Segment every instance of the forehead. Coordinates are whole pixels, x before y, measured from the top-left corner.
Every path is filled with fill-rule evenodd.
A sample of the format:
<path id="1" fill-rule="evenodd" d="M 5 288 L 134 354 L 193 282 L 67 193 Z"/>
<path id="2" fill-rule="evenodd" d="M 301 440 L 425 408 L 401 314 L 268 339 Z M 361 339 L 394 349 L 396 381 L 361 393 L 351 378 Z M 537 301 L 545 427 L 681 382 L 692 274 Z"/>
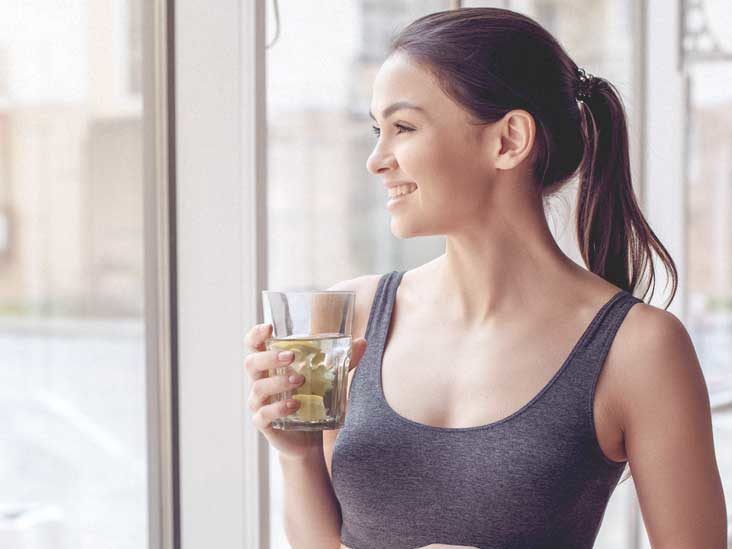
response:
<path id="1" fill-rule="evenodd" d="M 373 83 L 372 106 L 372 112 L 380 116 L 383 109 L 392 103 L 398 101 L 405 101 L 422 106 L 428 110 L 434 105 L 438 95 L 442 93 L 433 77 L 429 72 L 412 62 L 403 54 L 395 53 L 384 62 L 377 73 Z"/>
<path id="2" fill-rule="evenodd" d="M 440 125 L 449 125 L 460 124 L 471 121 L 469 113 L 443 92 L 436 78 L 431 72 L 415 63 L 405 54 L 401 52 L 395 52 L 381 66 L 373 82 L 373 91 L 370 112 L 376 117 L 382 117 L 383 110 L 398 102 L 403 101 L 420 106 L 425 112 L 413 110 L 407 112 L 421 116 L 428 122 Z"/>
<path id="3" fill-rule="evenodd" d="M 427 70 L 421 67 L 400 51 L 389 56 L 381 66 L 378 71 L 374 82 L 374 88 L 381 87 L 399 85 L 408 85 L 417 89 L 423 86 L 435 86 L 434 78 Z"/>

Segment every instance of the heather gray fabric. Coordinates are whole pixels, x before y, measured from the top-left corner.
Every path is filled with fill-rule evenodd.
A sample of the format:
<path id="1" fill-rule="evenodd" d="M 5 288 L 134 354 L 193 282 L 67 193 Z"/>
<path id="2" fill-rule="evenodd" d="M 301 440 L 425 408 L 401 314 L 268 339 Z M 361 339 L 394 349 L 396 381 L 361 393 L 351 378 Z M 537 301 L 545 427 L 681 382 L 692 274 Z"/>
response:
<path id="1" fill-rule="evenodd" d="M 532 400 L 506 418 L 487 425 L 467 428 L 440 428 L 417 423 L 400 416 L 386 403 L 381 386 L 381 361 L 396 291 L 404 272 L 393 271 L 381 276 L 364 336 L 370 344 L 352 380 L 345 423 L 335 442 L 332 464 L 333 486 L 339 502 L 342 519 L 341 541 L 351 549 L 411 549 L 434 543 L 472 546 L 495 549 L 575 549 L 592 548 L 607 504 L 626 463 L 609 461 L 601 451 L 594 430 L 592 402 L 597 379 L 611 343 L 629 308 L 641 301 L 625 290 L 617 293 L 599 311 L 556 374 Z M 414 344 L 419 346 L 419 338 L 436 335 L 416 334 Z"/>

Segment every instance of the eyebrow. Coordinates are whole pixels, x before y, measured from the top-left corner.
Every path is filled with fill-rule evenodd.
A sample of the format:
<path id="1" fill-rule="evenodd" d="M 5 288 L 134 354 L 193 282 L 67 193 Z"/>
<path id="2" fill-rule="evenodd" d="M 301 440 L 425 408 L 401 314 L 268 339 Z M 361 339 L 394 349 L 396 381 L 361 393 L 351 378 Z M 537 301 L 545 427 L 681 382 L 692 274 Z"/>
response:
<path id="1" fill-rule="evenodd" d="M 403 109 L 407 109 L 416 110 L 426 114 L 425 109 L 408 101 L 399 101 L 394 103 L 385 109 L 382 114 L 382 118 L 386 119 L 392 114 L 397 111 Z M 374 120 L 376 120 L 374 116 L 369 109 L 369 116 Z"/>

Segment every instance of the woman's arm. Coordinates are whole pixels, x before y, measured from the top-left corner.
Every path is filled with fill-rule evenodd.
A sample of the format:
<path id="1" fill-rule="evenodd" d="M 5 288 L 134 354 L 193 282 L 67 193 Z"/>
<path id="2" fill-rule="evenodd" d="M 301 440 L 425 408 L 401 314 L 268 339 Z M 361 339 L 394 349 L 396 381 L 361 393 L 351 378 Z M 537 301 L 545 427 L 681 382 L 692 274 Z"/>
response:
<path id="1" fill-rule="evenodd" d="M 622 406 L 625 447 L 651 546 L 655 549 L 725 549 L 727 545 L 726 506 L 715 455 L 708 390 L 691 340 L 684 326 L 671 312 L 639 303 L 629 311 L 627 320 L 631 321 L 625 333 L 619 361 L 623 383 Z"/>
<path id="2" fill-rule="evenodd" d="M 321 444 L 308 459 L 302 460 L 287 458 L 281 455 L 279 457 L 283 475 L 284 493 L 284 519 L 286 536 L 293 549 L 338 549 L 340 545 L 340 512 L 326 467 Z"/>
<path id="3" fill-rule="evenodd" d="M 340 540 L 341 518 L 339 504 L 332 485 L 329 471 L 334 442 L 339 430 L 323 430 L 322 442 L 306 461 L 290 461 L 280 456 L 285 492 L 285 528 L 288 540 L 294 549 L 337 549 L 341 547 Z M 349 280 L 339 282 L 328 288 L 329 291 L 354 291 L 356 295 L 352 331 L 353 341 L 363 337 L 372 301 L 380 275 L 365 275 Z M 339 303 L 321 295 L 314 304 L 311 329 L 317 332 L 322 330 L 331 331 L 340 322 L 341 308 Z M 363 349 L 359 354 L 354 350 L 352 366 L 347 376 L 349 383 L 363 355 Z"/>

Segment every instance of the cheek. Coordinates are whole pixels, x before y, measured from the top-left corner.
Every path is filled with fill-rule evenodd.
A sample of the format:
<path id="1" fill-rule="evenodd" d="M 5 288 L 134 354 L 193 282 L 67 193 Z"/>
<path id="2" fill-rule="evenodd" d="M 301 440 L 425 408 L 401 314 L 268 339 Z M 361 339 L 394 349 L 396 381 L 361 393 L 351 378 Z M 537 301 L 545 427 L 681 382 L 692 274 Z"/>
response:
<path id="1" fill-rule="evenodd" d="M 425 199 L 432 197 L 440 198 L 443 203 L 445 197 L 455 193 L 458 187 L 470 187 L 483 178 L 482 171 L 476 151 L 459 139 L 426 139 L 419 143 L 412 143 L 403 149 L 399 161 L 406 177 L 416 182 L 425 192 Z M 451 202 L 460 197 L 452 196 Z"/>
<path id="2" fill-rule="evenodd" d="M 438 140 L 428 134 L 412 140 L 404 146 L 399 157 L 399 162 L 407 177 L 415 181 L 418 185 L 422 184 L 433 192 L 438 191 L 431 182 L 443 180 L 459 174 L 460 158 L 454 149 L 454 145 L 444 140 Z"/>

